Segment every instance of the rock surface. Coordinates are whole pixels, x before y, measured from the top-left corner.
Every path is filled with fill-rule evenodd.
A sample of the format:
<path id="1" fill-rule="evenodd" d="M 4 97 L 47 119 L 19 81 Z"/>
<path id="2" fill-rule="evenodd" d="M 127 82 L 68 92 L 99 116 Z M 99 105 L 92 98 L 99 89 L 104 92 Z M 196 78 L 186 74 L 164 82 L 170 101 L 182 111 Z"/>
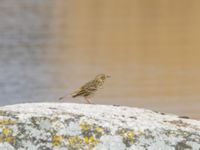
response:
<path id="1" fill-rule="evenodd" d="M 93 105 L 64 103 L 30 103 L 28 104 L 21 104 L 2 107 L 0 109 L 0 149 L 3 150 L 60 150 L 91 150 L 89 149 L 98 150 L 152 150 L 183 150 L 187 149 L 196 150 L 200 150 L 200 121 L 188 119 L 172 115 L 167 115 L 163 113 L 147 110 L 135 108 L 116 106 Z"/>

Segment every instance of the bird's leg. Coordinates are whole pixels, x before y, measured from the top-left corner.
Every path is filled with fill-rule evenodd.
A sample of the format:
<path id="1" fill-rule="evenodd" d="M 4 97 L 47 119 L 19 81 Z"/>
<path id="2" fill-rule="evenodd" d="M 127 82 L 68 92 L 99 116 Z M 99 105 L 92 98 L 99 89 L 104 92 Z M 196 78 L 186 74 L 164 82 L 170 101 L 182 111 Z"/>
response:
<path id="1" fill-rule="evenodd" d="M 92 104 L 89 98 L 87 97 L 85 97 L 85 101 L 86 100 L 88 104 Z"/>

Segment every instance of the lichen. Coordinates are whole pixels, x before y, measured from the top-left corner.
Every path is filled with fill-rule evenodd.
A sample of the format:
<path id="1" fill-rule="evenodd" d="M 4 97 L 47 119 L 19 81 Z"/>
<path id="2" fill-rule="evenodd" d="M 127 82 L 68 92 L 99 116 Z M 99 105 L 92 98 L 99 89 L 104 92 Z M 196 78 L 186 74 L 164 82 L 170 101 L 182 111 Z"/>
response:
<path id="1" fill-rule="evenodd" d="M 123 149 L 131 150 L 154 149 L 160 148 L 161 150 L 170 149 L 179 149 L 183 148 L 190 149 L 200 149 L 200 133 L 199 131 L 200 123 L 189 119 L 185 120 L 177 117 L 164 115 L 147 110 L 138 109 L 134 108 L 120 107 L 92 105 L 66 104 L 25 104 L 18 107 L 10 107 L 0 110 L 0 149 L 19 149 L 59 150 L 74 150 L 78 149 L 83 150 L 100 150 L 105 149 L 116 150 L 125 150 Z"/>
<path id="2" fill-rule="evenodd" d="M 106 128 L 96 124 L 92 124 L 92 125 L 85 122 L 81 122 L 83 123 L 80 123 L 80 127 L 83 135 L 89 137 L 93 135 L 95 138 L 99 139 L 102 135 L 109 134 L 110 134 L 110 129 Z"/>
<path id="3" fill-rule="evenodd" d="M 68 148 L 71 150 L 76 149 L 81 149 L 83 146 L 83 139 L 79 136 L 73 136 L 69 137 L 66 139 Z"/>
<path id="4" fill-rule="evenodd" d="M 92 149 L 100 142 L 99 138 L 105 133 L 105 129 L 102 127 L 95 124 L 88 124 L 84 122 L 80 124 L 81 133 L 80 134 L 75 136 L 65 135 L 57 135 L 53 136 L 52 141 L 53 146 L 59 146 L 64 145 L 70 149 Z M 64 144 L 66 140 L 66 145 Z"/>
<path id="5" fill-rule="evenodd" d="M 99 143 L 99 142 L 100 141 L 93 136 L 89 136 L 91 137 L 84 136 L 86 137 L 83 137 L 85 144 L 90 145 L 90 147 L 94 147 L 95 145 Z"/>
<path id="6" fill-rule="evenodd" d="M 53 146 L 60 146 L 61 142 L 63 139 L 63 137 L 61 136 L 56 135 L 52 137 L 52 142 Z"/>
<path id="7" fill-rule="evenodd" d="M 135 131 L 130 129 L 119 129 L 117 132 L 117 134 L 121 136 L 125 145 L 128 147 L 130 147 L 135 141 Z"/>
<path id="8" fill-rule="evenodd" d="M 83 138 L 84 143 L 89 146 L 87 147 L 90 149 L 96 146 L 100 141 L 99 139 L 100 139 L 102 135 L 109 133 L 108 129 L 104 128 L 103 127 L 96 124 L 89 124 L 85 122 L 81 122 L 83 123 L 80 123 L 80 127 L 82 132 Z"/>
<path id="9" fill-rule="evenodd" d="M 83 144 L 84 141 L 83 138 L 82 138 L 79 136 L 72 136 L 70 137 L 69 137 L 66 139 L 70 146 L 71 145 L 78 145 Z"/>
<path id="10" fill-rule="evenodd" d="M 98 143 L 100 142 L 92 136 L 90 137 L 82 137 L 81 135 L 79 136 L 73 136 L 66 138 L 66 140 L 68 143 L 69 150 L 70 149 L 91 149 L 96 146 L 97 142 Z"/>
<path id="11" fill-rule="evenodd" d="M 187 149 L 192 150 L 192 147 L 191 146 L 186 144 L 186 141 L 180 141 L 182 142 L 178 142 L 175 147 L 175 150 L 186 150 Z"/>
<path id="12" fill-rule="evenodd" d="M 13 131 L 12 129 L 8 128 L 3 128 L 1 133 L 0 136 L 0 143 L 5 142 L 7 142 L 11 144 L 15 144 L 16 140 L 16 137 L 12 135 Z"/>
<path id="13" fill-rule="evenodd" d="M 0 126 L 5 125 L 11 125 L 16 124 L 16 121 L 15 120 L 7 119 L 3 119 L 1 120 L 0 121 Z"/>
<path id="14" fill-rule="evenodd" d="M 15 111 L 16 112 L 8 111 L 0 110 L 0 116 L 4 117 L 8 117 L 14 119 L 18 119 L 18 116 L 19 112 Z"/>

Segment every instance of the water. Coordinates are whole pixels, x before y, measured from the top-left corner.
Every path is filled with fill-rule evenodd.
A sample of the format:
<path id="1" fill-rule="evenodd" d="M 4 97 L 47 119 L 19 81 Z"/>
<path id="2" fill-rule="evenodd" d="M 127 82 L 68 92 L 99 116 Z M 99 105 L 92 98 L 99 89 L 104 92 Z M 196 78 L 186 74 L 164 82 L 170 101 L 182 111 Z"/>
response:
<path id="1" fill-rule="evenodd" d="M 163 112 L 175 113 L 179 115 L 185 115 L 194 118 L 200 118 L 200 80 L 199 41 L 200 35 L 199 24 L 200 26 L 198 1 L 160 1 L 154 0 L 150 2 L 146 0 L 105 1 L 107 0 L 99 1 L 90 0 L 84 1 L 67 1 L 63 0 L 59 1 L 47 0 L 30 1 L 22 0 L 19 2 L 8 0 L 0 2 L 0 101 L 0 105 L 4 105 L 27 102 L 56 102 L 59 97 L 72 91 L 92 78 L 99 73 L 108 73 L 113 77 L 107 81 L 105 87 L 94 97 L 93 102 L 100 104 L 115 104 L 147 108 Z M 66 101 L 70 102 L 85 103 L 82 98 L 73 99 L 68 97 Z"/>

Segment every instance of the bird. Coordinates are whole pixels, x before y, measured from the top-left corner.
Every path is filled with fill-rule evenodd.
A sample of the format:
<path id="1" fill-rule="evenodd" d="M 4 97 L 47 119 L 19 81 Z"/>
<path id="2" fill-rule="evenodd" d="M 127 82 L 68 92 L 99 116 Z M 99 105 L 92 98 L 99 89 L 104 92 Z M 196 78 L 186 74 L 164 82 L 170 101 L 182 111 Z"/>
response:
<path id="1" fill-rule="evenodd" d="M 85 99 L 87 103 L 91 104 L 91 99 L 97 91 L 97 90 L 102 88 L 104 83 L 106 79 L 111 77 L 110 75 L 102 74 L 98 74 L 94 79 L 84 84 L 84 85 L 77 89 L 73 92 L 70 94 L 72 98 L 79 97 L 77 96 L 84 97 L 84 99 Z M 59 98 L 59 100 L 65 99 L 66 95 L 64 96 Z"/>

